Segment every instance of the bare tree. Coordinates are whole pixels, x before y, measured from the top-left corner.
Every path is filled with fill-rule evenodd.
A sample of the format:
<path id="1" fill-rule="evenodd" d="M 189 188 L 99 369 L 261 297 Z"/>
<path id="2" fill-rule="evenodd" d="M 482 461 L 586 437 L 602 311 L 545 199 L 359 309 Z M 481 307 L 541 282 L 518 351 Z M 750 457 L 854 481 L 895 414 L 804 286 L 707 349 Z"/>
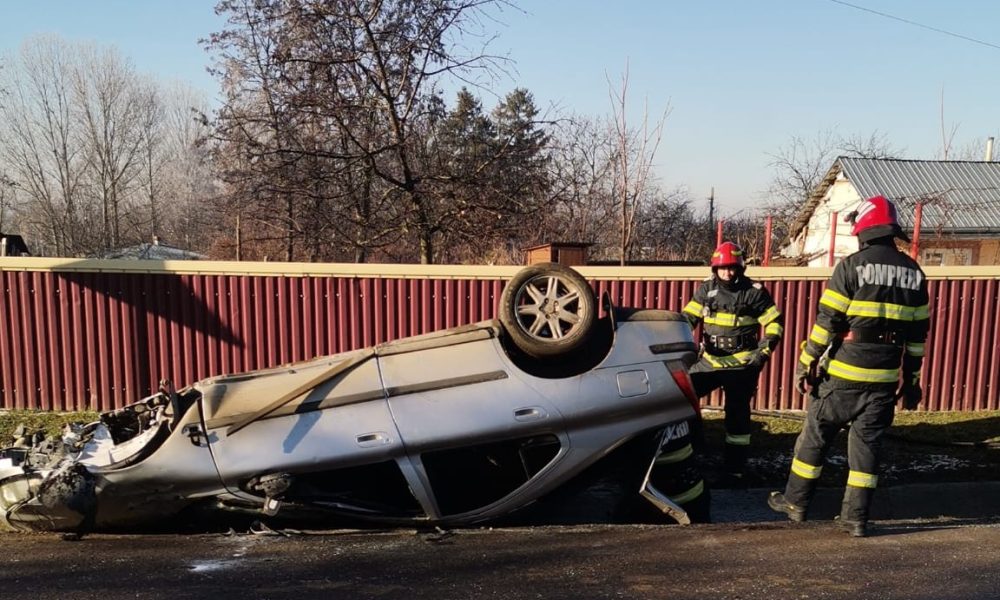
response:
<path id="1" fill-rule="evenodd" d="M 122 230 L 123 218 L 133 207 L 130 202 L 136 181 L 141 173 L 142 149 L 153 120 L 160 119 L 154 93 L 140 80 L 130 63 L 112 50 L 91 48 L 74 67 L 75 106 L 84 125 L 83 134 L 84 153 L 91 188 L 98 194 L 102 213 L 102 230 L 105 249 L 118 248 L 123 241 Z"/>
<path id="2" fill-rule="evenodd" d="M 499 61 L 480 50 L 465 51 L 463 44 L 478 40 L 484 11 L 501 0 L 383 0 L 347 0 L 313 3 L 292 3 L 222 0 L 215 9 L 228 17 L 228 28 L 211 36 L 206 47 L 215 54 L 227 99 L 215 118 L 215 136 L 234 199 L 262 192 L 275 200 L 272 211 L 255 211 L 288 232 L 288 255 L 294 254 L 296 241 L 317 234 L 312 224 L 328 222 L 339 243 L 354 243 L 359 258 L 403 235 L 414 241 L 421 262 L 433 262 L 439 254 L 437 244 L 455 233 L 467 216 L 435 191 L 455 181 L 451 175 L 430 169 L 435 163 L 427 153 L 436 122 L 442 115 L 439 87 L 446 78 L 468 79 L 491 74 Z M 243 191 L 232 185 L 242 180 Z"/>
<path id="3" fill-rule="evenodd" d="M 18 54 L 9 58 L 8 68 L 3 71 L 3 95 L 0 99 L 0 127 L 6 134 L 0 149 L 0 157 L 25 207 L 21 218 L 23 231 L 34 239 L 36 248 L 59 254 L 73 254 L 88 246 L 94 223 L 82 197 L 85 163 L 79 124 L 73 108 L 72 68 L 73 51 L 55 38 L 36 38 L 24 44 Z"/>
<path id="4" fill-rule="evenodd" d="M 725 219 L 726 237 L 734 241 L 743 249 L 746 260 L 751 264 L 759 264 L 763 261 L 766 242 L 766 222 L 757 211 L 745 210 L 729 216 Z"/>
<path id="5" fill-rule="evenodd" d="M 205 96 L 184 84 L 175 83 L 168 86 L 151 86 L 145 89 L 146 97 L 141 115 L 142 142 L 141 172 L 137 181 L 139 189 L 136 200 L 140 205 L 132 220 L 132 226 L 139 236 L 147 240 L 157 237 L 191 248 L 207 249 L 220 228 L 212 201 L 218 193 L 207 149 L 202 142 L 209 132 L 202 118 L 209 110 Z"/>
<path id="6" fill-rule="evenodd" d="M 136 73 L 129 62 L 112 50 L 64 42 L 58 38 L 44 37 L 28 40 L 0 74 L 0 129 L 6 133 L 0 140 L 0 168 L 13 183 L 11 218 L 42 255 L 95 255 L 110 248 L 149 239 L 150 233 L 173 226 L 165 221 L 178 217 L 189 198 L 181 198 L 180 168 L 167 172 L 166 162 L 184 160 L 179 154 L 169 158 L 165 141 L 175 134 L 165 119 L 165 95 L 158 84 Z M 210 181 L 206 174 L 191 171 L 186 176 Z M 159 201 L 170 189 L 171 199 Z M 193 141 L 184 152 L 193 152 Z"/>
<path id="7" fill-rule="evenodd" d="M 0 232 L 4 231 L 6 223 L 6 219 L 13 206 L 14 186 L 14 182 L 8 178 L 5 174 L 0 173 Z"/>
<path id="8" fill-rule="evenodd" d="M 662 137 L 663 127 L 670 110 L 669 104 L 664 110 L 661 117 L 650 126 L 648 108 L 644 112 L 640 128 L 636 130 L 630 128 L 627 117 L 627 103 L 629 79 L 628 65 L 626 65 L 619 87 L 614 89 L 609 80 L 609 94 L 611 101 L 613 134 L 617 144 L 616 161 L 615 195 L 620 211 L 620 264 L 625 265 L 634 251 L 635 231 L 635 219 L 639 206 L 648 196 L 649 191 L 648 184 L 653 161 Z"/>
<path id="9" fill-rule="evenodd" d="M 142 100 L 144 107 L 139 116 L 139 149 L 137 182 L 146 203 L 146 211 L 135 211 L 145 213 L 145 217 L 133 225 L 150 239 L 157 235 L 162 225 L 162 197 L 164 193 L 164 186 L 161 177 L 165 164 L 164 132 L 165 126 L 165 108 L 154 87 L 150 86 L 143 95 Z"/>
<path id="10" fill-rule="evenodd" d="M 617 212 L 614 205 L 613 190 L 615 150 L 613 142 L 609 137 L 610 125 L 600 118 L 573 116 L 558 123 L 553 136 L 551 169 L 554 194 L 559 204 L 551 213 L 552 219 L 539 228 L 537 242 L 556 239 L 569 240 L 596 244 L 591 253 L 599 257 L 605 248 L 617 246 L 617 236 L 606 224 L 617 221 Z"/>
<path id="11" fill-rule="evenodd" d="M 941 139 L 941 160 L 948 160 L 954 143 L 954 139 L 959 127 L 957 124 L 946 125 L 945 110 L 944 87 L 942 86 L 940 97 L 940 117 Z"/>
<path id="12" fill-rule="evenodd" d="M 787 144 L 772 154 L 770 166 L 774 172 L 768 192 L 774 204 L 783 207 L 791 207 L 794 211 L 808 197 L 832 164 L 837 155 L 838 137 L 833 130 L 818 132 L 812 140 L 797 136 L 792 136 Z"/>
<path id="13" fill-rule="evenodd" d="M 638 245 L 646 251 L 640 258 L 657 261 L 703 261 L 711 254 L 713 238 L 705 234 L 712 226 L 709 215 L 705 212 L 699 211 L 689 193 L 686 189 L 679 188 L 666 193 L 658 190 L 652 201 L 642 207 L 638 220 L 637 235 Z"/>
<path id="14" fill-rule="evenodd" d="M 774 172 L 768 191 L 769 200 L 764 203 L 763 213 L 773 217 L 772 237 L 775 242 L 784 239 L 792 223 L 809 197 L 832 166 L 838 156 L 850 156 L 864 158 L 893 158 L 901 156 L 903 151 L 893 147 L 885 133 L 877 130 L 868 135 L 853 135 L 845 137 L 833 130 L 826 130 L 817 133 L 812 140 L 793 135 L 787 144 L 771 155 L 771 167 Z"/>
<path id="15" fill-rule="evenodd" d="M 870 159 L 888 159 L 899 158 L 904 153 L 902 149 L 893 147 L 887 133 L 876 130 L 866 135 L 858 133 L 839 138 L 838 147 L 838 153 L 845 156 Z"/>

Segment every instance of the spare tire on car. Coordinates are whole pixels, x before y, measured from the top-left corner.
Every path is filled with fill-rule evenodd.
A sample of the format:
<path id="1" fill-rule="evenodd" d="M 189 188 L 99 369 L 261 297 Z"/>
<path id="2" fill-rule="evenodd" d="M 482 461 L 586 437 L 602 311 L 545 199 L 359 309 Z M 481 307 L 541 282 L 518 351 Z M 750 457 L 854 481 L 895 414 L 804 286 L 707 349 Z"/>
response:
<path id="1" fill-rule="evenodd" d="M 584 346 L 590 337 L 596 321 L 596 297 L 588 282 L 574 269 L 555 263 L 541 263 L 523 268 L 508 282 L 502 294 L 499 309 L 499 318 L 505 330 L 516 347 L 529 356 L 542 359 L 557 357 L 574 352 Z"/>

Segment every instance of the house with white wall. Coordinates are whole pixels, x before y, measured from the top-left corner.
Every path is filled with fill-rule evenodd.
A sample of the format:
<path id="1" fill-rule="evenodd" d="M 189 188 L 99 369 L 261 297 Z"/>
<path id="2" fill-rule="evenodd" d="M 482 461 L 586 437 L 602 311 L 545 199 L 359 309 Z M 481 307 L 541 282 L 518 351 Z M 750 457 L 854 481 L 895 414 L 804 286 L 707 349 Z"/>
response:
<path id="1" fill-rule="evenodd" d="M 926 265 L 1000 265 L 1000 161 L 935 161 L 838 157 L 804 204 L 790 227 L 788 237 L 779 250 L 780 256 L 797 259 L 798 264 L 813 266 L 829 266 L 832 239 L 833 263 L 858 250 L 857 242 L 844 218 L 861 200 L 881 194 L 896 203 L 902 228 L 913 237 L 918 211 L 920 216 L 918 246 L 918 261 Z"/>

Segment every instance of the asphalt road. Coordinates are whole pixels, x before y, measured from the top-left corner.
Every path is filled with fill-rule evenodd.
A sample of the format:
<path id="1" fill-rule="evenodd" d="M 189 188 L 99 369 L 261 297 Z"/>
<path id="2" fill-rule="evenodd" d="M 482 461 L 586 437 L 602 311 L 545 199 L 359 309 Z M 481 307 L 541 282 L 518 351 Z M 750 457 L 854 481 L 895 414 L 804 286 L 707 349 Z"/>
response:
<path id="1" fill-rule="evenodd" d="M 833 528 L 829 521 L 796 524 L 781 522 L 679 526 L 601 525 L 419 532 L 414 530 L 374 531 L 342 530 L 285 535 L 240 533 L 201 535 L 91 535 L 72 543 L 51 535 L 0 534 L 0 599 L 240 599 L 373 598 L 388 599 L 569 598 L 730 599 L 777 598 L 966 599 L 1000 598 L 1000 522 L 946 519 L 882 522 L 872 538 L 854 539 Z"/>

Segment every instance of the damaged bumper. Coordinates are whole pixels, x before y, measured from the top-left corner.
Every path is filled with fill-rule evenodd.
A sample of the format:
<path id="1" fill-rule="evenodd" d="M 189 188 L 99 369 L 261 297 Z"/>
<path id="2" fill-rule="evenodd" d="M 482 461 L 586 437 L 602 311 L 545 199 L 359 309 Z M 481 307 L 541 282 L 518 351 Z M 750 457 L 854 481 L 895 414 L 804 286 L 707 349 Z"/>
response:
<path id="1" fill-rule="evenodd" d="M 56 468 L 39 470 L 13 466 L 9 459 L 0 459 L 0 528 L 17 531 L 73 531 L 86 529 L 96 515 L 96 477 L 81 464 L 68 461 Z"/>
<path id="2" fill-rule="evenodd" d="M 172 504 L 190 503 L 190 494 L 170 494 L 170 481 L 174 474 L 155 461 L 146 461 L 170 436 L 174 409 L 180 408 L 168 394 L 157 394 L 125 408 L 102 414 L 100 420 L 94 423 L 68 425 L 59 438 L 20 435 L 14 446 L 0 450 L 0 529 L 11 531 L 38 531 L 83 532 L 102 524 L 111 526 L 149 515 L 151 511 L 164 509 L 159 498 L 173 499 Z M 124 489 L 115 482 L 126 477 L 131 484 Z M 203 456 L 204 460 L 211 466 L 211 457 Z"/>

